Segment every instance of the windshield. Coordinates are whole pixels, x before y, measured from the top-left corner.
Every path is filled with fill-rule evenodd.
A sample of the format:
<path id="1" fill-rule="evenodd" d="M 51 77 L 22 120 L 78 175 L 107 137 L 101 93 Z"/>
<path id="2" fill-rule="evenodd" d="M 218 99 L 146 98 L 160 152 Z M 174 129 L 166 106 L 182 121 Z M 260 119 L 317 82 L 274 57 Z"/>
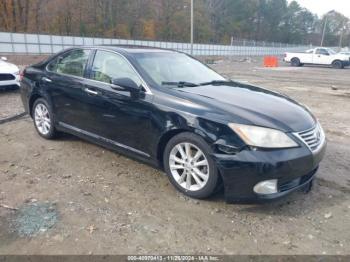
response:
<path id="1" fill-rule="evenodd" d="M 134 55 L 138 63 L 142 68 L 148 74 L 151 79 L 159 85 L 166 85 L 166 83 L 176 83 L 180 82 L 199 83 L 208 82 L 216 80 L 226 80 L 224 78 L 214 71 L 200 62 L 184 54 L 180 53 L 158 52 L 160 53 L 139 53 Z"/>

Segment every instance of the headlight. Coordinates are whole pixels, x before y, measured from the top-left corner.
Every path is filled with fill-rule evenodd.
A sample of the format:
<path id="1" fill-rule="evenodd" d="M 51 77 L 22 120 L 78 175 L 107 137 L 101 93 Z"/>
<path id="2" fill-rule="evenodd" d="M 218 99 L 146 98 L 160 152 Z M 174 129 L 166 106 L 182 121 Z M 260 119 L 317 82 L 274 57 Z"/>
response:
<path id="1" fill-rule="evenodd" d="M 284 132 L 274 129 L 267 128 L 240 124 L 230 123 L 229 126 L 233 131 L 237 133 L 244 142 L 248 145 L 256 147 L 267 148 L 287 148 L 298 147 L 298 144 L 284 133 Z"/>

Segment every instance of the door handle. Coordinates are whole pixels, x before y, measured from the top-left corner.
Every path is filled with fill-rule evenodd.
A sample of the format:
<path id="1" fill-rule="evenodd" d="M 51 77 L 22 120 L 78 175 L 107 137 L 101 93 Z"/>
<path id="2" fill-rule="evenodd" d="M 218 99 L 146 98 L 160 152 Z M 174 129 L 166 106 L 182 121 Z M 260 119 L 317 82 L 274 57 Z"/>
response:
<path id="1" fill-rule="evenodd" d="M 90 89 L 89 88 L 85 88 L 84 91 L 89 94 L 92 95 L 98 95 L 98 92 Z"/>
<path id="2" fill-rule="evenodd" d="M 46 77 L 44 77 L 43 76 L 42 81 L 50 83 L 52 82 L 52 80 Z"/>

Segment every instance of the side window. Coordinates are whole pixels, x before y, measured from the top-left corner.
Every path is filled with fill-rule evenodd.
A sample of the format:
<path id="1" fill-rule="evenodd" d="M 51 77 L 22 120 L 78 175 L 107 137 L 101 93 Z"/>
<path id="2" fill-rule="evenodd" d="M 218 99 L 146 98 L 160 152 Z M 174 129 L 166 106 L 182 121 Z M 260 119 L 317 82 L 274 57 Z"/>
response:
<path id="1" fill-rule="evenodd" d="M 316 52 L 316 54 L 329 55 L 328 51 L 325 49 L 317 49 Z"/>
<path id="2" fill-rule="evenodd" d="M 139 85 L 141 85 L 141 80 L 127 61 L 121 56 L 111 52 L 103 51 L 97 51 L 95 57 L 92 67 L 92 72 L 91 79 L 107 83 L 112 83 L 113 79 L 124 78 L 129 78 Z"/>
<path id="3" fill-rule="evenodd" d="M 84 76 L 84 72 L 87 64 L 90 52 L 90 50 L 77 49 L 67 53 L 62 56 L 59 56 L 48 65 L 48 69 L 49 71 L 58 73 L 71 75 L 75 76 L 82 77 Z"/>

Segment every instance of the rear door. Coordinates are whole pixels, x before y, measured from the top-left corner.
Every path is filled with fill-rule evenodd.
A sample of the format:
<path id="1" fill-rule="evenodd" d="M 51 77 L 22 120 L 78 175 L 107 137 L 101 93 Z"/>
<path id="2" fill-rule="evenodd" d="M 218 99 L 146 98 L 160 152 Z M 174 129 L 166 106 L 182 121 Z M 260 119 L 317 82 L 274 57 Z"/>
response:
<path id="1" fill-rule="evenodd" d="M 90 118 L 88 114 L 89 110 L 87 101 L 88 97 L 84 90 L 86 78 L 84 80 L 89 59 L 92 52 L 90 49 L 75 49 L 69 51 L 58 57 L 48 64 L 46 76 L 42 78 L 42 85 L 45 85 L 47 91 L 50 95 L 52 102 L 56 120 L 61 125 L 68 125 L 82 128 L 86 125 L 86 121 L 90 122 Z"/>

